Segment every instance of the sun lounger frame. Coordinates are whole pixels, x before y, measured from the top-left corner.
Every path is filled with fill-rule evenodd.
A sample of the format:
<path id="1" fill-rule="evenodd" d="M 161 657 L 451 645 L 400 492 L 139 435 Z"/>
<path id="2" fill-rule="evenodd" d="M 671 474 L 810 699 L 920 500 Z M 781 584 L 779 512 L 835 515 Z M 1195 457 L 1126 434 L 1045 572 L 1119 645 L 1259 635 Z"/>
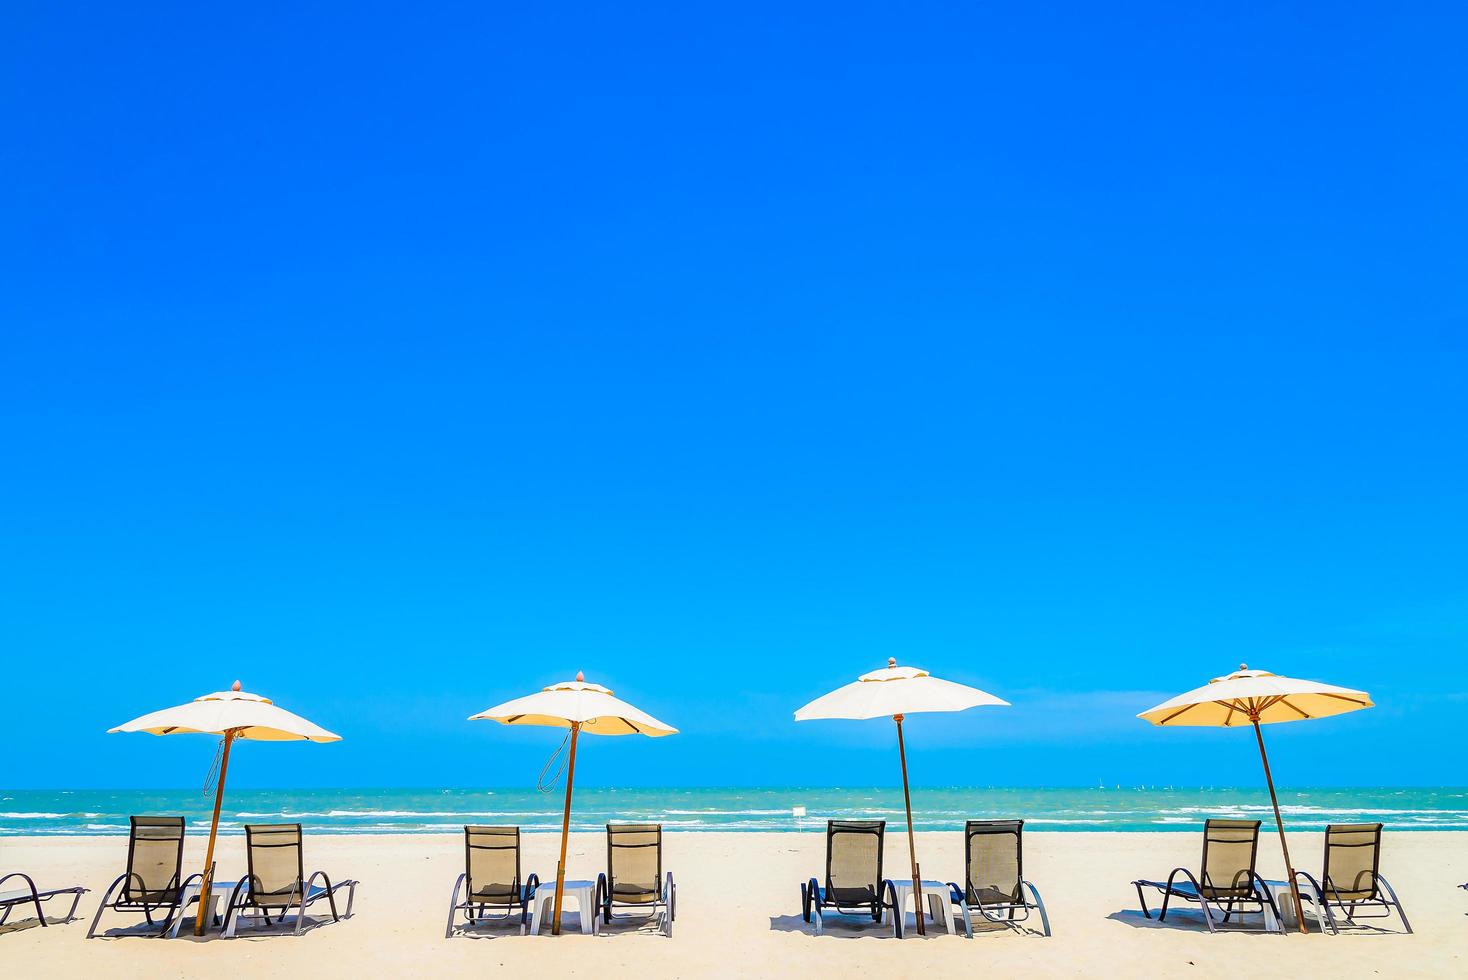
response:
<path id="1" fill-rule="evenodd" d="M 647 918 L 656 918 L 659 929 L 666 936 L 671 938 L 676 911 L 676 888 L 672 873 L 663 871 L 662 858 L 662 824 L 608 824 L 606 826 L 607 844 L 607 871 L 598 874 L 594 898 L 594 915 L 599 914 L 603 923 L 610 923 L 614 917 L 614 908 L 618 907 L 643 909 L 647 912 Z M 631 901 L 615 896 L 615 850 L 620 849 L 643 849 L 656 848 L 656 871 L 653 881 L 652 898 L 645 901 Z M 639 843 L 616 842 L 617 836 L 630 836 L 649 833 L 654 837 L 654 841 Z"/>
<path id="2" fill-rule="evenodd" d="M 885 830 L 885 821 L 828 820 L 826 836 L 826 866 L 824 883 L 814 876 L 801 884 L 802 915 L 805 922 L 812 924 L 815 936 L 823 934 L 823 915 L 828 910 L 845 915 L 867 915 L 880 923 L 884 909 L 891 909 L 895 938 L 901 938 L 903 934 L 903 911 L 898 907 L 895 883 L 889 878 L 882 878 L 882 860 Z M 831 885 L 833 844 L 839 834 L 871 834 L 876 836 L 875 873 L 873 880 L 873 896 L 870 903 L 843 903 Z"/>
<path id="3" fill-rule="evenodd" d="M 1328 825 L 1325 832 L 1324 854 L 1321 879 L 1317 879 L 1304 870 L 1295 872 L 1302 899 L 1310 902 L 1323 931 L 1327 925 L 1331 934 L 1339 935 L 1341 925 L 1334 913 L 1335 908 L 1342 911 L 1348 923 L 1354 924 L 1357 918 L 1373 919 L 1390 917 L 1394 909 L 1408 935 L 1413 931 L 1401 903 L 1392 887 L 1379 872 L 1381 836 L 1384 824 Z M 1369 889 L 1343 889 L 1333 878 L 1331 872 L 1331 855 L 1334 848 L 1368 847 L 1372 848 Z M 1348 843 L 1332 841 L 1332 837 L 1370 834 L 1370 843 Z M 1367 915 L 1360 915 L 1362 910 L 1381 910 Z M 1366 897 L 1347 897 L 1360 895 L 1364 892 Z"/>
<path id="4" fill-rule="evenodd" d="M 85 938 L 94 938 L 103 913 L 107 909 L 120 912 L 142 912 L 149 926 L 154 924 L 154 913 L 167 910 L 159 936 L 167 935 L 175 916 L 184 915 L 183 901 L 187 895 L 190 901 L 197 901 L 197 895 L 191 893 L 190 886 L 196 881 L 202 881 L 202 874 L 196 872 L 181 880 L 186 820 L 182 817 L 130 816 L 130 826 L 127 871 L 112 882 L 105 892 Z M 163 888 L 150 892 L 142 876 L 133 869 L 141 832 L 150 829 L 177 830 L 174 873 Z M 135 878 L 140 894 L 132 891 Z M 149 895 L 158 897 L 160 901 L 148 901 Z M 170 838 L 152 838 L 168 842 Z"/>
<path id="5" fill-rule="evenodd" d="M 1210 905 L 1214 905 L 1222 916 L 1221 924 L 1226 924 L 1234 914 L 1273 911 L 1272 926 L 1269 915 L 1265 915 L 1265 931 L 1283 933 L 1282 920 L 1272 894 L 1255 869 L 1260 821 L 1215 819 L 1205 821 L 1202 866 L 1202 883 L 1190 870 L 1181 867 L 1174 869 L 1166 883 L 1148 880 L 1133 881 L 1145 917 L 1152 918 L 1145 901 L 1144 888 L 1149 887 L 1161 890 L 1164 896 L 1158 920 L 1165 921 L 1169 903 L 1173 898 L 1197 904 L 1201 907 L 1205 923 L 1210 934 L 1217 931 Z M 1245 884 L 1234 883 L 1225 887 L 1213 883 L 1206 870 L 1211 831 L 1252 830 L 1253 837 L 1248 869 L 1243 873 Z M 1239 909 L 1239 905 L 1258 906 L 1253 909 Z M 1224 892 L 1239 892 L 1225 897 Z M 1179 878 L 1186 879 L 1186 883 L 1179 883 Z"/>
<path id="6" fill-rule="evenodd" d="M 266 925 L 272 925 L 272 911 L 277 922 L 283 921 L 292 908 L 296 909 L 294 934 L 298 936 L 304 931 L 307 908 L 323 899 L 327 900 L 334 923 L 351 917 L 357 880 L 346 879 L 333 883 L 324 871 L 316 871 L 308 878 L 304 877 L 302 824 L 284 824 L 245 825 L 248 873 L 236 885 L 231 893 L 225 914 L 224 938 L 234 938 L 240 922 L 248 912 L 251 919 L 263 919 Z M 294 847 L 296 854 L 296 878 L 289 891 L 264 892 L 256 886 L 264 884 L 255 871 L 256 849 Z M 349 889 L 345 913 L 338 914 L 335 893 L 343 888 Z M 294 833 L 294 839 L 280 843 L 257 842 L 254 838 Z"/>
<path id="7" fill-rule="evenodd" d="M 38 890 L 33 879 L 27 874 L 20 872 L 13 872 L 0 878 L 0 925 L 4 924 L 15 907 L 26 904 L 34 905 L 37 918 L 42 927 L 48 926 L 41 904 L 59 895 L 73 894 L 73 903 L 62 924 L 73 922 L 81 896 L 90 890 L 80 886 L 58 889 Z M 5 883 L 13 879 L 21 879 L 27 887 L 8 897 L 4 891 Z"/>
<path id="8" fill-rule="evenodd" d="M 520 879 L 520 827 L 465 825 L 465 871 L 459 875 L 453 889 L 445 936 L 451 938 L 454 930 L 456 913 L 463 911 L 466 927 L 486 922 L 506 921 L 519 909 L 520 935 L 526 932 L 530 905 L 540 884 L 538 874 L 530 873 L 522 883 Z M 489 846 L 475 843 L 475 837 L 513 836 L 516 868 L 510 891 L 516 898 L 503 902 L 474 900 L 472 874 L 473 864 L 473 850 Z M 467 885 L 469 889 L 461 903 L 460 895 Z M 503 913 L 496 915 L 491 913 L 491 909 L 504 909 Z"/>
<path id="9" fill-rule="evenodd" d="M 950 902 L 961 909 L 966 936 L 973 939 L 973 922 L 971 912 L 975 910 L 987 921 L 1024 931 L 1023 923 L 1027 921 L 1032 911 L 1039 912 L 1042 936 L 1051 937 L 1049 917 L 1037 888 L 1023 877 L 1023 820 L 972 820 L 966 822 L 964 842 L 965 850 L 965 883 L 962 887 L 954 882 L 948 882 Z M 971 840 L 978 835 L 1011 835 L 1014 841 L 1018 901 L 984 902 L 973 887 L 972 854 Z M 1023 890 L 1028 890 L 1033 901 L 1024 901 Z"/>

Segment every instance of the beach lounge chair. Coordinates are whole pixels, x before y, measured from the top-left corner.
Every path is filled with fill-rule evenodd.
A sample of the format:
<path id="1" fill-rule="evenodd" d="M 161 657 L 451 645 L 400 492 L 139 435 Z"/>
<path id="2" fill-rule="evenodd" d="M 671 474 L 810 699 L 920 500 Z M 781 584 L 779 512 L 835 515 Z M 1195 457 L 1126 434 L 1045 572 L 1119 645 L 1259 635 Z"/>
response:
<path id="1" fill-rule="evenodd" d="M 1210 819 L 1205 822 L 1201 880 L 1186 868 L 1176 868 L 1165 883 L 1146 880 L 1134 881 L 1144 915 L 1150 919 L 1151 914 L 1146 905 L 1143 889 L 1148 887 L 1160 890 L 1164 896 L 1158 921 L 1165 921 L 1169 900 L 1176 899 L 1199 904 L 1209 933 L 1216 931 L 1213 908 L 1222 915 L 1221 923 L 1227 923 L 1233 915 L 1257 912 L 1264 915 L 1266 931 L 1282 932 L 1280 916 L 1271 893 L 1255 869 L 1260 821 L 1225 819 Z"/>
<path id="2" fill-rule="evenodd" d="M 488 921 L 503 921 L 518 910 L 520 933 L 524 934 L 531 901 L 539 884 L 539 877 L 532 872 L 522 883 L 520 863 L 520 830 L 514 826 L 465 826 L 465 869 L 454 885 L 445 938 L 452 937 L 456 913 L 464 911 L 465 927 Z M 503 913 L 497 916 L 490 914 L 490 910 L 503 908 Z"/>
<path id="3" fill-rule="evenodd" d="M 323 899 L 327 900 L 333 921 L 350 917 L 357 881 L 348 879 L 333 883 L 323 871 L 316 871 L 307 879 L 303 873 L 302 832 L 300 824 L 245 825 L 248 875 L 235 885 L 226 909 L 225 938 L 233 938 L 243 916 L 249 912 L 254 919 L 263 918 L 266 925 L 272 924 L 272 916 L 280 922 L 293 907 L 296 911 L 294 933 L 300 935 L 305 925 L 307 908 Z M 342 888 L 348 888 L 346 911 L 339 915 L 335 895 Z"/>
<path id="4" fill-rule="evenodd" d="M 1048 916 L 1036 887 L 1022 877 L 1022 820 L 1000 820 L 996 821 L 967 821 L 965 828 L 965 885 L 949 882 L 950 901 L 961 909 L 966 935 L 973 938 L 972 912 L 976 911 L 986 920 L 1022 930 L 1032 910 L 1039 913 L 1042 935 L 1049 937 L 1051 933 Z M 1033 901 L 1028 901 L 1023 893 L 1026 889 Z"/>
<path id="5" fill-rule="evenodd" d="M 825 882 L 813 877 L 801 885 L 802 914 L 805 921 L 812 924 L 815 935 L 823 934 L 823 913 L 829 910 L 846 915 L 868 915 L 879 923 L 886 908 L 891 910 L 895 937 L 902 937 L 903 913 L 898 907 L 895 883 L 882 877 L 882 861 L 885 821 L 829 820 L 827 829 Z"/>
<path id="6" fill-rule="evenodd" d="M 1343 911 L 1348 922 L 1354 925 L 1357 918 L 1389 918 L 1394 908 L 1406 933 L 1411 934 L 1412 930 L 1401 904 L 1391 886 L 1379 872 L 1382 823 L 1362 824 L 1328 825 L 1325 832 L 1324 856 L 1321 879 L 1317 880 L 1304 870 L 1296 873 L 1301 899 L 1310 902 L 1323 930 L 1327 924 L 1332 934 L 1340 934 L 1340 923 L 1334 913 L 1335 908 Z M 1363 909 L 1371 913 L 1362 915 Z"/>
<path id="7" fill-rule="evenodd" d="M 663 934 L 671 938 L 676 908 L 676 893 L 672 872 L 662 872 L 661 824 L 608 824 L 606 828 L 608 851 L 608 871 L 597 876 L 595 906 L 600 912 L 603 923 L 611 923 L 616 906 L 641 908 L 656 919 Z"/>
<path id="8" fill-rule="evenodd" d="M 0 876 L 0 925 L 4 924 L 15 907 L 25 905 L 33 907 L 37 918 L 42 928 L 48 925 L 41 903 L 60 895 L 73 894 L 73 904 L 62 922 L 67 923 L 73 920 L 82 894 L 90 890 L 79 886 L 58 889 L 38 890 L 33 879 L 20 871 Z"/>
<path id="9" fill-rule="evenodd" d="M 108 887 L 88 931 L 87 938 L 94 937 L 104 910 L 143 914 L 149 925 L 153 924 L 155 913 L 166 912 L 158 935 L 166 935 L 175 916 L 183 915 L 183 902 L 197 900 L 197 894 L 189 887 L 203 880 L 200 872 L 181 879 L 185 821 L 183 817 L 163 816 L 131 816 L 127 870 Z"/>

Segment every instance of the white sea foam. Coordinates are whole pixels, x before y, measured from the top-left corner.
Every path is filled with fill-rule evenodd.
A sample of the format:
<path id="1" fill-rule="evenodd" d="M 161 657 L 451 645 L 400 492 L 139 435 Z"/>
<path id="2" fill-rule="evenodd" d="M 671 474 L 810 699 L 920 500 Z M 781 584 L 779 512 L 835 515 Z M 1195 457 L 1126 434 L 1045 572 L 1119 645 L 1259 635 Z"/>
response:
<path id="1" fill-rule="evenodd" d="M 67 816 L 67 814 L 47 812 L 0 812 L 0 818 L 7 819 L 58 819 Z"/>

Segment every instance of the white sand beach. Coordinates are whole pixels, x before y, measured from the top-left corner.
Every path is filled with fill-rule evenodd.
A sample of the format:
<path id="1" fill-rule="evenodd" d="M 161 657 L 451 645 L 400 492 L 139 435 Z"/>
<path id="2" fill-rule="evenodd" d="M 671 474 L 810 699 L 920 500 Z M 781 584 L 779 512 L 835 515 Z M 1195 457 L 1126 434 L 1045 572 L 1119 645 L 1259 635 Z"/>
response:
<path id="1" fill-rule="evenodd" d="M 566 936 L 519 937 L 511 927 L 481 927 L 470 937 L 443 938 L 449 893 L 464 859 L 460 836 L 307 836 L 306 867 L 361 880 L 353 919 L 313 927 L 304 935 L 244 933 L 236 940 L 180 938 L 173 941 L 117 934 L 128 920 L 112 913 L 103 919 L 110 938 L 83 938 L 103 890 L 120 873 L 126 857 L 126 838 L 7 838 L 0 842 L 0 873 L 25 869 L 42 888 L 80 883 L 92 889 L 71 924 L 42 929 L 20 908 L 0 931 L 0 962 L 9 976 L 199 977 L 468 975 L 505 969 L 544 976 L 824 976 L 919 977 L 981 969 L 991 975 L 1033 976 L 1360 977 L 1462 976 L 1468 973 L 1468 893 L 1454 887 L 1468 878 L 1468 833 L 1388 833 L 1381 867 L 1404 901 L 1417 934 L 1363 930 L 1338 937 L 1312 935 L 1207 934 L 1196 912 L 1160 924 L 1142 919 L 1130 879 L 1162 876 L 1175 866 L 1197 864 L 1200 836 L 1192 833 L 1027 833 L 1026 876 L 1040 888 L 1050 912 L 1055 936 L 1049 940 L 998 929 L 970 940 L 935 929 L 897 941 L 875 924 L 828 924 L 825 936 L 815 937 L 800 917 L 798 882 L 822 871 L 823 834 L 676 833 L 666 836 L 666 865 L 678 882 L 678 915 L 673 939 L 620 923 L 598 938 L 578 935 L 575 913 L 566 916 Z M 947 880 L 962 876 L 960 833 L 919 834 L 924 877 Z M 601 834 L 572 836 L 569 876 L 594 878 L 606 858 Z M 524 870 L 554 877 L 556 834 L 524 836 Z M 1314 869 L 1320 862 L 1321 835 L 1301 832 L 1290 837 L 1300 867 Z M 231 836 L 221 841 L 220 878 L 232 878 L 243 869 L 243 840 Z M 888 835 L 886 874 L 901 877 L 905 852 L 900 835 Z M 1261 842 L 1261 872 L 1279 878 L 1282 864 L 1273 837 Z M 202 861 L 203 839 L 189 838 L 187 860 Z"/>

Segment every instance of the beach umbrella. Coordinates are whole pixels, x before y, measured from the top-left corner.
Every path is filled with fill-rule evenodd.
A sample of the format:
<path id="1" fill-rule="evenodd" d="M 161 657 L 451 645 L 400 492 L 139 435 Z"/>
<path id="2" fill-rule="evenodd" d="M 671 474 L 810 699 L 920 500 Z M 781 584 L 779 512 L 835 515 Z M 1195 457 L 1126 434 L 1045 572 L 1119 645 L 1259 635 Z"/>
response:
<path id="1" fill-rule="evenodd" d="M 155 735 L 198 734 L 218 735 L 223 737 L 217 762 L 218 771 L 214 806 L 206 855 L 199 909 L 209 908 L 214 852 L 231 746 L 235 740 L 332 742 L 341 740 L 339 736 L 276 706 L 269 699 L 243 691 L 237 679 L 229 691 L 207 694 L 187 703 L 148 714 L 113 728 L 108 732 L 144 732 Z M 207 918 L 203 913 L 196 916 L 195 934 L 202 936 Z"/>
<path id="2" fill-rule="evenodd" d="M 1238 671 L 1212 680 L 1206 685 L 1180 695 L 1142 713 L 1137 716 L 1158 726 L 1252 727 L 1255 734 L 1279 834 L 1299 930 L 1303 933 L 1307 931 L 1294 869 L 1290 857 L 1272 775 L 1260 725 L 1316 719 L 1374 706 L 1368 693 L 1312 681 L 1285 677 L 1261 670 L 1251 670 L 1242 663 Z"/>
<path id="3" fill-rule="evenodd" d="M 654 737 L 676 734 L 677 730 L 614 696 L 612 691 L 602 686 L 585 682 L 583 673 L 578 672 L 575 680 L 553 684 L 536 693 L 506 702 L 471 716 L 469 720 L 490 720 L 509 725 L 532 725 L 570 729 L 562 832 L 553 910 L 552 935 L 559 935 L 578 734 L 613 735 L 639 734 Z"/>
<path id="4" fill-rule="evenodd" d="M 921 668 L 897 666 L 895 658 L 889 658 L 887 667 L 861 675 L 858 679 L 807 704 L 795 713 L 796 722 L 824 719 L 864 720 L 890 716 L 895 721 L 902 775 L 915 909 L 919 933 L 925 934 L 919 865 L 916 858 L 903 726 L 905 715 L 924 712 L 952 712 L 985 705 L 1009 706 L 1007 702 L 981 690 L 934 677 Z"/>

